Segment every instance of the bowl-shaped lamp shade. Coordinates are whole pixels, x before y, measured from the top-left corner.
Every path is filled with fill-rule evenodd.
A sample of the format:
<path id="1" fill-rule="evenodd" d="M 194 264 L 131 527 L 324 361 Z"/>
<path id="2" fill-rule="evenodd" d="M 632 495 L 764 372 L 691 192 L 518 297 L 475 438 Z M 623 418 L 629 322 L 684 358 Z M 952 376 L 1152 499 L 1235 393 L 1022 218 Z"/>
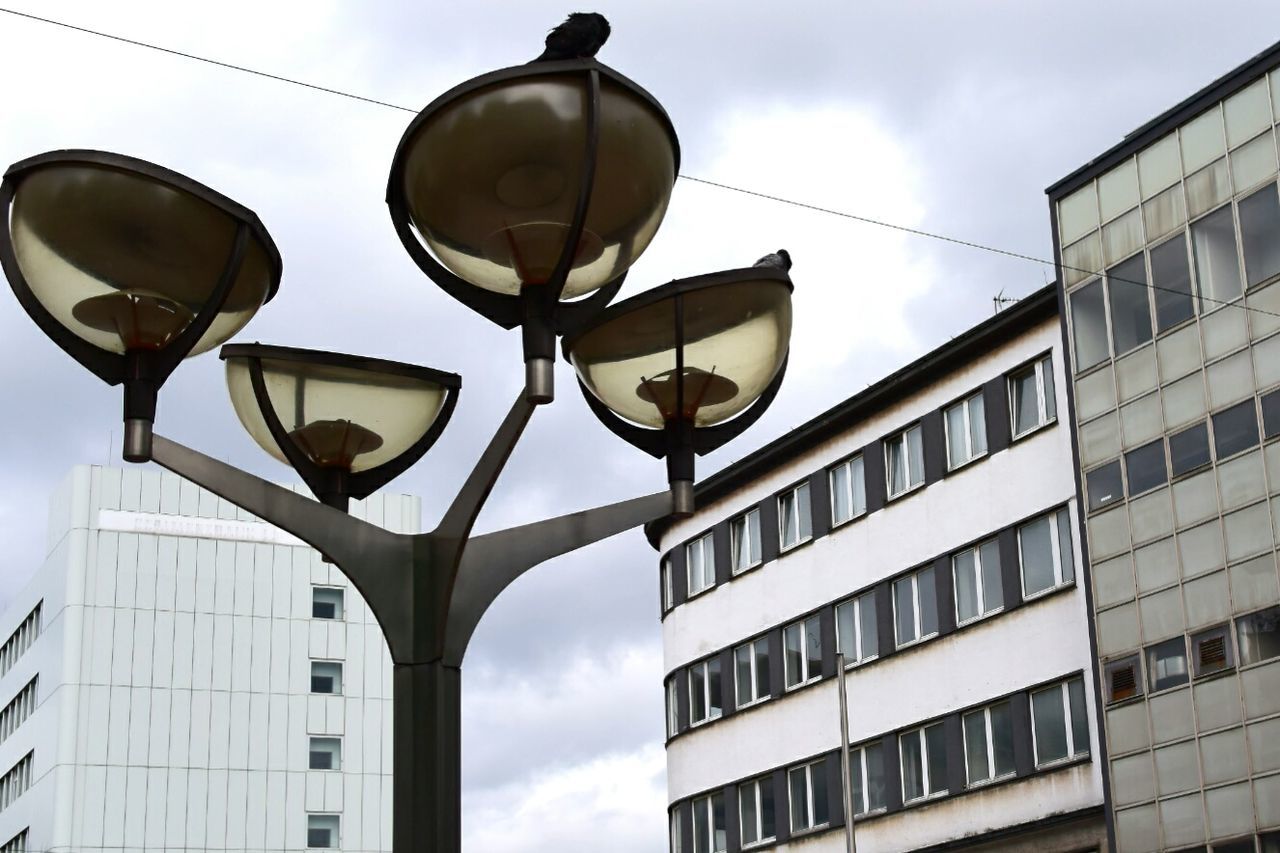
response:
<path id="1" fill-rule="evenodd" d="M 222 352 L 227 364 L 227 382 L 235 411 L 254 440 L 271 455 L 286 464 L 292 464 L 274 437 L 257 398 L 251 373 L 251 360 L 261 363 L 262 380 L 271 409 L 290 441 L 318 469 L 337 469 L 353 473 L 366 472 L 398 459 L 428 433 L 441 413 L 449 389 L 433 371 L 366 359 L 351 359 L 349 364 L 304 358 L 309 352 L 276 347 L 228 346 Z"/>
<path id="2" fill-rule="evenodd" d="M 501 294 L 517 295 L 524 285 L 548 284 L 567 246 L 585 181 L 590 189 L 583 228 L 560 296 L 570 298 L 587 294 L 623 274 L 651 242 L 666 210 L 676 175 L 678 148 L 668 117 L 644 91 L 597 63 L 573 63 L 569 70 L 541 70 L 537 64 L 487 75 L 450 92 L 424 110 L 405 134 L 393 166 L 389 195 L 398 196 L 417 235 L 444 267 L 471 285 Z M 597 138 L 593 149 L 590 117 L 593 87 L 598 85 Z"/>
<path id="3" fill-rule="evenodd" d="M 583 384 L 598 400 L 619 417 L 643 427 L 662 428 L 672 421 L 690 421 L 695 428 L 715 425 L 735 417 L 762 396 L 781 368 L 788 353 L 791 327 L 791 285 L 782 273 L 743 270 L 686 280 L 645 293 L 607 309 L 596 325 L 566 343 L 566 350 Z"/>
<path id="4" fill-rule="evenodd" d="M 153 165 L 113 155 L 100 155 L 107 163 L 48 155 L 46 162 L 15 166 L 10 175 L 15 185 L 8 229 L 14 256 L 30 293 L 56 322 L 78 338 L 110 354 L 162 350 L 183 333 L 210 300 L 232 255 L 238 227 L 251 225 L 239 273 L 211 324 L 186 355 L 207 351 L 239 331 L 273 294 L 279 280 L 279 256 L 254 215 L 209 190 Z"/>

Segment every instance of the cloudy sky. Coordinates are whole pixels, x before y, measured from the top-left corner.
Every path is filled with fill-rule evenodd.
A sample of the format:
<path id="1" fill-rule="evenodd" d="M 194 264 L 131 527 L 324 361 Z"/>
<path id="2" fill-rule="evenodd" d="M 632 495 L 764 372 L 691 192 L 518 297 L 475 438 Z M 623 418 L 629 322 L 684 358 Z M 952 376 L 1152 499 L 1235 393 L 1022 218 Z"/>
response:
<path id="1" fill-rule="evenodd" d="M 681 138 L 685 174 L 1047 258 L 1051 247 L 1043 189 L 1146 120 L 1261 50 L 1280 32 L 1280 5 L 1273 2 L 887 2 L 605 2 L 595 5 L 613 22 L 613 37 L 599 57 L 649 89 L 666 106 Z M 395 489 L 424 495 L 425 524 L 432 525 L 520 387 L 519 340 L 451 301 L 417 270 L 392 232 L 383 199 L 389 160 L 411 115 L 0 14 L 0 166 L 57 147 L 99 148 L 134 155 L 188 174 L 256 210 L 280 246 L 286 269 L 279 294 L 239 338 L 418 362 L 464 374 L 464 394 L 443 440 Z M 608 847 L 619 853 L 663 849 L 665 808 L 660 639 L 653 551 L 633 532 L 540 567 L 508 591 L 482 623 L 468 656 L 464 707 L 465 835 L 470 850 L 527 853 Z M 680 180 L 663 228 L 628 280 L 624 296 L 677 277 L 747 264 L 767 251 L 786 246 L 795 257 L 795 334 L 787 382 L 769 414 L 736 442 L 699 464 L 707 475 L 991 314 L 993 295 L 1022 296 L 1046 284 L 1053 272 L 1036 265 Z M 536 56 L 545 31 L 571 9 L 554 2 L 223 2 L 212 4 L 9 0 L 12 8 L 418 109 L 456 82 Z M 45 498 L 72 463 L 105 463 L 119 443 L 119 398 L 46 341 L 13 300 L 0 299 L 0 383 L 10 415 L 0 420 L 0 441 L 10 452 L 0 478 L 0 525 L 8 553 L 0 565 L 0 604 L 42 560 Z M 614 438 L 595 422 L 561 364 L 560 400 L 538 411 L 478 527 L 492 529 L 660 489 L 664 467 Z M 283 480 L 288 474 L 251 443 L 224 396 L 220 364 L 208 354 L 181 367 L 161 395 L 158 431 L 262 475 Z"/>

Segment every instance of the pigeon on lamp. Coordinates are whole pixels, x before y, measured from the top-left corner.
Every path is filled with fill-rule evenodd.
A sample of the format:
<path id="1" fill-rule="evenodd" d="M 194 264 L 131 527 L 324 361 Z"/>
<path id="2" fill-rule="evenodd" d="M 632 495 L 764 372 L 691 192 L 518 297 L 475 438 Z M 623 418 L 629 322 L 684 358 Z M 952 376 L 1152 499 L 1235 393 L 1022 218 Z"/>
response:
<path id="1" fill-rule="evenodd" d="M 609 37 L 611 28 L 603 14 L 577 12 L 569 14 L 567 19 L 548 34 L 545 41 L 545 50 L 534 62 L 551 61 L 593 58 Z"/>
<path id="2" fill-rule="evenodd" d="M 779 269 L 784 272 L 788 272 L 793 264 L 789 253 L 786 249 L 781 249 L 776 252 L 766 255 L 758 260 L 752 267 L 770 267 Z"/>

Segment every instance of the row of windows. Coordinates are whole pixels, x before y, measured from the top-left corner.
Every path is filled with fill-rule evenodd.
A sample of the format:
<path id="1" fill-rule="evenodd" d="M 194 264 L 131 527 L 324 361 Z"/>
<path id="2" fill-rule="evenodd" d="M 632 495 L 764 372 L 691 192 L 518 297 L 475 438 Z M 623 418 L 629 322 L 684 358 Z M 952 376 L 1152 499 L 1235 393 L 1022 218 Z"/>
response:
<path id="1" fill-rule="evenodd" d="M 0 853 L 26 853 L 27 849 L 29 829 L 24 829 L 2 845 L 0 845 Z"/>
<path id="2" fill-rule="evenodd" d="M 1270 832 L 1254 838 L 1241 838 L 1215 843 L 1211 846 L 1212 853 L 1280 853 L 1280 832 Z M 1195 847 L 1178 849 L 1177 853 L 1209 853 L 1210 848 L 1204 845 Z"/>
<path id="3" fill-rule="evenodd" d="M 1231 669 L 1237 657 L 1242 666 L 1280 657 L 1280 607 L 1272 607 L 1236 618 L 1234 635 L 1238 649 L 1238 656 L 1232 644 L 1232 633 L 1228 625 L 1221 625 L 1189 636 L 1179 636 L 1148 646 L 1141 657 L 1146 663 L 1146 686 L 1148 691 L 1154 692 L 1186 684 L 1192 676 L 1199 677 L 1211 675 Z M 1118 702 L 1143 695 L 1140 655 L 1131 655 L 1105 665 L 1109 702 Z M 1188 639 L 1191 651 L 1188 658 Z"/>
<path id="4" fill-rule="evenodd" d="M 688 813 L 676 806 L 671 812 L 671 850 L 685 853 L 684 821 L 690 820 L 691 853 L 719 853 L 728 849 L 728 815 L 725 796 L 736 797 L 739 836 L 743 848 L 778 840 L 778 829 L 784 819 L 792 835 L 820 829 L 831 823 L 831 784 L 840 784 L 839 772 L 832 778 L 826 757 L 786 768 L 784 774 L 766 774 L 691 800 Z M 946 795 L 953 780 L 948 755 L 949 725 L 944 719 L 850 747 L 849 784 L 855 815 L 877 814 L 893 807 Z M 1089 731 L 1082 677 L 1075 677 L 1029 693 L 1030 731 L 1027 735 L 1033 766 L 1042 770 L 1089 754 Z M 1026 693 L 961 713 L 957 735 L 963 742 L 960 752 L 964 757 L 964 788 L 971 789 L 1017 774 L 1013 702 L 1027 702 Z M 900 799 L 891 805 L 885 754 L 896 749 Z"/>
<path id="5" fill-rule="evenodd" d="M 1052 360 L 1047 354 L 1006 377 L 1009 406 L 1009 423 L 1014 439 L 1057 420 Z M 946 470 L 954 470 L 988 453 L 986 406 L 981 390 L 945 408 L 942 412 L 943 439 L 946 447 Z M 884 485 L 888 498 L 895 498 L 925 484 L 925 435 L 921 422 L 883 439 Z M 676 579 L 670 559 L 662 560 L 662 604 L 664 613 L 676 605 L 676 583 L 683 583 L 688 598 L 713 587 L 716 583 L 714 535 L 709 531 L 684 545 L 684 578 Z M 865 514 L 868 507 L 864 457 L 862 452 L 827 469 L 827 484 L 830 501 L 830 525 L 837 526 Z M 812 539 L 814 522 L 810 486 L 807 480 L 775 496 L 779 551 L 784 552 Z M 759 565 L 763 559 L 761 512 L 757 507 L 729 520 L 729 567 L 734 575 Z"/>
<path id="6" fill-rule="evenodd" d="M 33 752 L 29 752 L 0 778 L 0 812 L 2 812 L 29 788 L 32 778 Z"/>
<path id="7" fill-rule="evenodd" d="M 30 715 L 36 709 L 38 677 L 36 675 L 0 712 L 0 743 L 4 742 Z"/>
<path id="8" fill-rule="evenodd" d="M 1208 465 L 1215 458 L 1221 460 L 1257 446 L 1262 438 L 1270 439 L 1280 435 L 1280 388 L 1212 414 L 1209 418 L 1171 435 L 1133 449 L 1123 455 L 1123 476 L 1120 458 L 1086 472 L 1086 489 L 1089 511 L 1098 510 L 1126 496 L 1133 497 L 1166 484 L 1171 477 L 1176 478 Z"/>
<path id="9" fill-rule="evenodd" d="M 31 645 L 39 635 L 41 628 L 41 614 L 42 602 L 39 602 L 0 648 L 0 676 L 6 674 Z"/>
<path id="10" fill-rule="evenodd" d="M 844 657 L 847 665 L 866 663 L 880 656 L 881 630 L 875 590 L 869 591 L 834 604 L 834 638 L 824 637 L 821 614 L 814 613 L 781 628 L 781 662 L 771 660 L 769 635 L 757 637 L 731 650 L 732 684 L 723 683 L 721 658 L 718 654 L 687 666 L 688 725 L 695 726 L 723 716 L 725 701 L 740 709 L 769 698 L 772 668 L 781 665 L 783 690 L 791 690 L 822 678 L 824 650 L 834 639 L 835 653 Z M 1062 508 L 1014 527 L 1023 600 L 1072 583 L 1074 576 L 1069 510 Z M 951 607 L 955 625 L 967 624 L 1004 609 L 1004 584 L 998 539 L 993 538 L 949 555 L 954 602 L 941 603 Z M 893 580 L 889 586 L 892 626 L 894 648 L 903 648 L 940 634 L 940 606 L 934 564 Z M 680 730 L 679 674 L 671 676 L 666 685 L 667 730 L 670 737 Z"/>

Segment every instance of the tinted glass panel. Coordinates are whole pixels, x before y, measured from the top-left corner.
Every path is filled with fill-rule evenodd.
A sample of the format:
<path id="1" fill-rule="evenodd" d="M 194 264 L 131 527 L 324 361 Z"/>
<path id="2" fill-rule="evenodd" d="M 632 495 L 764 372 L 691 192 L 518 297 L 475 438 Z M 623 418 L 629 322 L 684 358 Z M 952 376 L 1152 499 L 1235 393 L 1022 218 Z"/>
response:
<path id="1" fill-rule="evenodd" d="M 1144 257 L 1140 254 L 1108 270 L 1108 285 L 1113 339 L 1117 356 L 1151 340 L 1152 330 Z"/>
<path id="2" fill-rule="evenodd" d="M 877 742 L 864 748 L 867 773 L 867 808 L 872 811 L 886 807 L 885 791 L 886 786 L 882 748 Z"/>
<path id="3" fill-rule="evenodd" d="M 815 827 L 828 823 L 828 800 L 825 767 L 823 762 L 810 766 L 810 782 L 812 793 L 812 808 Z"/>
<path id="4" fill-rule="evenodd" d="M 1050 519 L 1046 517 L 1023 526 L 1019 532 L 1024 590 L 1028 595 L 1053 587 L 1055 582 L 1050 526 Z"/>
<path id="5" fill-rule="evenodd" d="M 923 797 L 925 793 L 924 778 L 924 767 L 920 731 L 914 731 L 903 735 L 900 739 L 902 765 L 901 769 L 904 801 Z"/>
<path id="6" fill-rule="evenodd" d="M 988 765 L 986 727 L 986 714 L 982 710 L 965 715 L 963 722 L 966 754 L 967 778 L 969 784 L 985 781 L 991 777 Z"/>
<path id="7" fill-rule="evenodd" d="M 1261 399 L 1264 433 L 1267 438 L 1272 438 L 1280 434 L 1280 391 L 1274 391 L 1265 395 Z"/>
<path id="8" fill-rule="evenodd" d="M 1103 288 L 1101 280 L 1094 280 L 1070 295 L 1072 327 L 1075 348 L 1076 370 L 1082 371 L 1109 358 Z"/>
<path id="9" fill-rule="evenodd" d="M 1183 684 L 1188 681 L 1188 673 L 1185 641 L 1183 637 L 1176 637 L 1147 649 L 1147 673 L 1151 692 Z"/>
<path id="10" fill-rule="evenodd" d="M 1152 282 L 1155 301 L 1157 329 L 1163 331 L 1191 317 L 1194 312 L 1190 271 L 1187 256 L 1185 237 L 1181 235 L 1151 250 L 1150 255 Z"/>
<path id="11" fill-rule="evenodd" d="M 802 667 L 803 655 L 801 626 L 797 624 L 786 627 L 784 634 L 784 645 L 786 681 L 788 687 L 798 684 L 803 681 Z"/>
<path id="12" fill-rule="evenodd" d="M 1061 687 L 1054 687 L 1032 694 L 1032 707 L 1037 763 L 1042 764 L 1059 759 L 1064 758 L 1068 755 L 1065 714 Z"/>
<path id="13" fill-rule="evenodd" d="M 1242 291 L 1232 211 L 1229 205 L 1211 214 L 1193 225 L 1191 230 L 1196 272 L 1202 298 L 1212 307 L 1218 302 L 1231 300 L 1239 296 Z"/>
<path id="14" fill-rule="evenodd" d="M 1072 735 L 1074 746 L 1074 754 L 1079 755 L 1087 753 L 1089 749 L 1088 722 L 1085 707 L 1083 680 L 1078 677 L 1068 682 L 1069 705 L 1071 717 Z"/>
<path id="15" fill-rule="evenodd" d="M 1098 509 L 1124 497 L 1120 462 L 1117 460 L 1090 472 L 1086 475 L 1088 500 L 1088 506 L 1090 510 Z"/>
<path id="16" fill-rule="evenodd" d="M 920 611 L 920 636 L 927 636 L 938 632 L 938 614 L 933 569 L 929 568 L 919 572 L 917 581 Z"/>
<path id="17" fill-rule="evenodd" d="M 1236 619 L 1241 663 L 1246 665 L 1264 660 L 1280 657 L 1280 606 Z"/>
<path id="18" fill-rule="evenodd" d="M 873 594 L 865 594 L 859 601 L 861 624 L 861 644 L 863 658 L 871 657 L 878 654 L 878 638 L 876 601 Z"/>
<path id="19" fill-rule="evenodd" d="M 1011 379 L 1013 394 L 1014 420 L 1014 433 L 1018 435 L 1037 426 L 1040 422 L 1039 413 L 1038 384 L 1035 370 L 1028 370 Z"/>
<path id="20" fill-rule="evenodd" d="M 896 626 L 896 642 L 900 645 L 915 639 L 918 635 L 916 629 L 913 580 L 909 577 L 894 582 L 894 591 Z"/>
<path id="21" fill-rule="evenodd" d="M 1240 221 L 1242 246 L 1248 286 L 1252 286 L 1280 273 L 1280 201 L 1275 184 L 1270 184 L 1259 191 L 1239 201 L 1238 206 Z"/>
<path id="22" fill-rule="evenodd" d="M 1157 440 L 1125 454 L 1125 465 L 1128 473 L 1129 493 L 1133 496 L 1164 484 L 1168 480 L 1165 459 L 1164 440 Z"/>
<path id="23" fill-rule="evenodd" d="M 1213 424 L 1216 454 L 1220 460 L 1228 456 L 1257 445 L 1259 441 L 1256 411 L 1253 399 L 1245 402 L 1213 415 Z"/>
<path id="24" fill-rule="evenodd" d="M 1003 702 L 990 708 L 993 761 L 996 777 L 1015 772 L 1012 721 L 1009 702 Z"/>
<path id="25" fill-rule="evenodd" d="M 929 790 L 931 794 L 946 790 L 947 786 L 947 772 L 945 730 L 943 724 L 936 724 L 925 728 L 925 736 L 927 757 L 929 772 Z"/>
<path id="26" fill-rule="evenodd" d="M 1170 463 L 1175 477 L 1209 463 L 1210 457 L 1207 426 L 1204 422 L 1169 437 Z"/>
<path id="27" fill-rule="evenodd" d="M 954 592 L 956 600 L 957 616 L 958 621 L 963 622 L 974 618 L 981 613 L 979 599 L 977 553 L 974 548 L 955 555 L 953 560 L 954 576 Z"/>

